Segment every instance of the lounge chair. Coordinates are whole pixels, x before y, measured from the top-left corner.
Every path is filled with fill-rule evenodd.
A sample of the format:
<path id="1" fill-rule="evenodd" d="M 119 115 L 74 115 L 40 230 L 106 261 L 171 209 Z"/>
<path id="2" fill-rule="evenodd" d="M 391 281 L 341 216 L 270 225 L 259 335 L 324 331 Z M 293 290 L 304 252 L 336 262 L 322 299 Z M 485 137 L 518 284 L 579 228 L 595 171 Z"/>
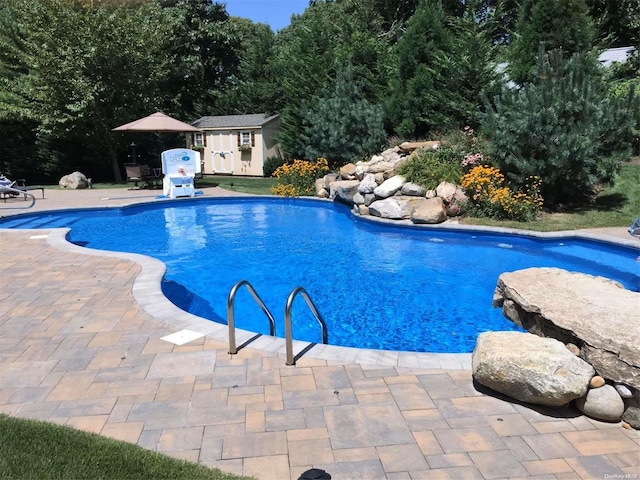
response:
<path id="1" fill-rule="evenodd" d="M 163 180 L 160 176 L 154 174 L 152 170 L 146 164 L 124 163 L 128 183 L 129 182 L 134 182 L 134 188 L 150 188 L 154 187 L 154 183 Z M 144 182 L 143 187 L 137 184 L 139 182 Z"/>
<path id="2" fill-rule="evenodd" d="M 23 192 L 26 192 L 34 190 L 40 190 L 42 194 L 42 198 L 44 199 L 44 188 L 42 187 L 32 186 L 28 186 L 25 179 L 18 179 L 15 183 L 14 188 Z M 26 199 L 26 194 L 25 196 L 25 201 Z"/>
<path id="3" fill-rule="evenodd" d="M 14 189 L 15 181 L 12 181 L 5 177 L 4 175 L 0 174 L 0 198 L 6 201 L 6 198 L 18 195 L 16 194 Z"/>
<path id="4" fill-rule="evenodd" d="M 42 193 L 42 198 L 44 198 L 44 187 L 27 186 L 25 179 L 19 179 L 15 181 L 11 181 L 3 175 L 0 175 L 0 196 L 5 202 L 6 199 L 18 196 L 22 193 L 26 202 L 28 195 L 25 193 L 32 190 L 40 190 Z"/>

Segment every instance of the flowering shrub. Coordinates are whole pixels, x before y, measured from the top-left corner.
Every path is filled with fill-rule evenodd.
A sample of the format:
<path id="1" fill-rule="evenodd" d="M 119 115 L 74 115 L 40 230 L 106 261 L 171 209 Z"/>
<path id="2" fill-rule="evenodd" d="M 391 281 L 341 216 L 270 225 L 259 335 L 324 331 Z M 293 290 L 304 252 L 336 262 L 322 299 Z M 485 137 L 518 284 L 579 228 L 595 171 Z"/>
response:
<path id="1" fill-rule="evenodd" d="M 480 153 L 477 153 L 473 154 L 466 154 L 461 163 L 463 168 L 473 167 L 474 166 L 482 164 L 484 161 L 484 156 Z"/>
<path id="2" fill-rule="evenodd" d="M 501 219 L 506 219 L 520 221 L 527 221 L 536 219 L 540 212 L 543 202 L 540 192 L 541 180 L 537 177 L 528 177 L 524 189 L 516 191 L 504 185 L 504 176 L 499 169 L 485 165 L 479 165 L 472 168 L 470 172 L 462 176 L 461 186 L 467 193 L 477 215 Z"/>
<path id="3" fill-rule="evenodd" d="M 292 163 L 282 165 L 275 170 L 274 175 L 278 180 L 278 184 L 274 187 L 270 191 L 275 195 L 291 197 L 296 196 L 315 195 L 315 180 L 321 177 L 329 170 L 326 158 L 318 158 L 315 162 L 311 162 L 300 160 L 296 160 Z"/>

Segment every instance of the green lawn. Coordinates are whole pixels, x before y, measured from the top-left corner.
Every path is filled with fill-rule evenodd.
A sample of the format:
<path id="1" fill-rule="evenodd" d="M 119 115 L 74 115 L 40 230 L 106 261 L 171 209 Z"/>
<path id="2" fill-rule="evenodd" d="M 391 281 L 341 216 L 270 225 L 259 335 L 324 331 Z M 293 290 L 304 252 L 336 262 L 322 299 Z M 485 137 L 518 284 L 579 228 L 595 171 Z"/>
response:
<path id="1" fill-rule="evenodd" d="M 250 194 L 263 195 L 271 195 L 270 189 L 277 184 L 277 179 L 273 177 L 266 178 L 260 177 L 243 177 L 215 175 L 205 175 L 202 179 L 195 182 L 199 188 L 205 188 L 208 186 L 218 186 L 227 190 Z"/>
<path id="2" fill-rule="evenodd" d="M 249 477 L 240 477 L 192 463 L 176 459 L 130 444 L 50 423 L 16 418 L 0 414 L 0 479 L 113 479 L 154 480 L 158 479 L 177 480 L 234 480 L 249 479 Z"/>

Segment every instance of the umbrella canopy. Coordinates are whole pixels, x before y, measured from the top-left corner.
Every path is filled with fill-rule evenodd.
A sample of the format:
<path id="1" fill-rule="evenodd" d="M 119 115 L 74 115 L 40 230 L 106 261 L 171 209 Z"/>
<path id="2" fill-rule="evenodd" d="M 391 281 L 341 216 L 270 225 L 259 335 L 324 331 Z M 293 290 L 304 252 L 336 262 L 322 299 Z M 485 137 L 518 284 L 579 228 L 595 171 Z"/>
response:
<path id="1" fill-rule="evenodd" d="M 157 112 L 151 115 L 120 126 L 113 129 L 113 131 L 136 132 L 200 132 L 201 130 L 191 125 L 173 118 L 160 112 Z"/>

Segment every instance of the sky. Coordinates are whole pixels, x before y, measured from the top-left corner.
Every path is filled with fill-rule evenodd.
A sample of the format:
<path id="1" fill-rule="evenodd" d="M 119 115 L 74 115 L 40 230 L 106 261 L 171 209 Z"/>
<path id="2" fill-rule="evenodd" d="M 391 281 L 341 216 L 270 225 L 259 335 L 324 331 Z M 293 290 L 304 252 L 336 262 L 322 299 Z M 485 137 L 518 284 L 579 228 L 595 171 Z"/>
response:
<path id="1" fill-rule="evenodd" d="M 276 32 L 290 24 L 290 18 L 292 14 L 300 14 L 309 6 L 309 0 L 217 0 L 217 3 L 222 3 L 226 4 L 226 10 L 229 15 L 248 18 L 255 23 L 265 23 L 271 26 L 272 30 Z"/>

